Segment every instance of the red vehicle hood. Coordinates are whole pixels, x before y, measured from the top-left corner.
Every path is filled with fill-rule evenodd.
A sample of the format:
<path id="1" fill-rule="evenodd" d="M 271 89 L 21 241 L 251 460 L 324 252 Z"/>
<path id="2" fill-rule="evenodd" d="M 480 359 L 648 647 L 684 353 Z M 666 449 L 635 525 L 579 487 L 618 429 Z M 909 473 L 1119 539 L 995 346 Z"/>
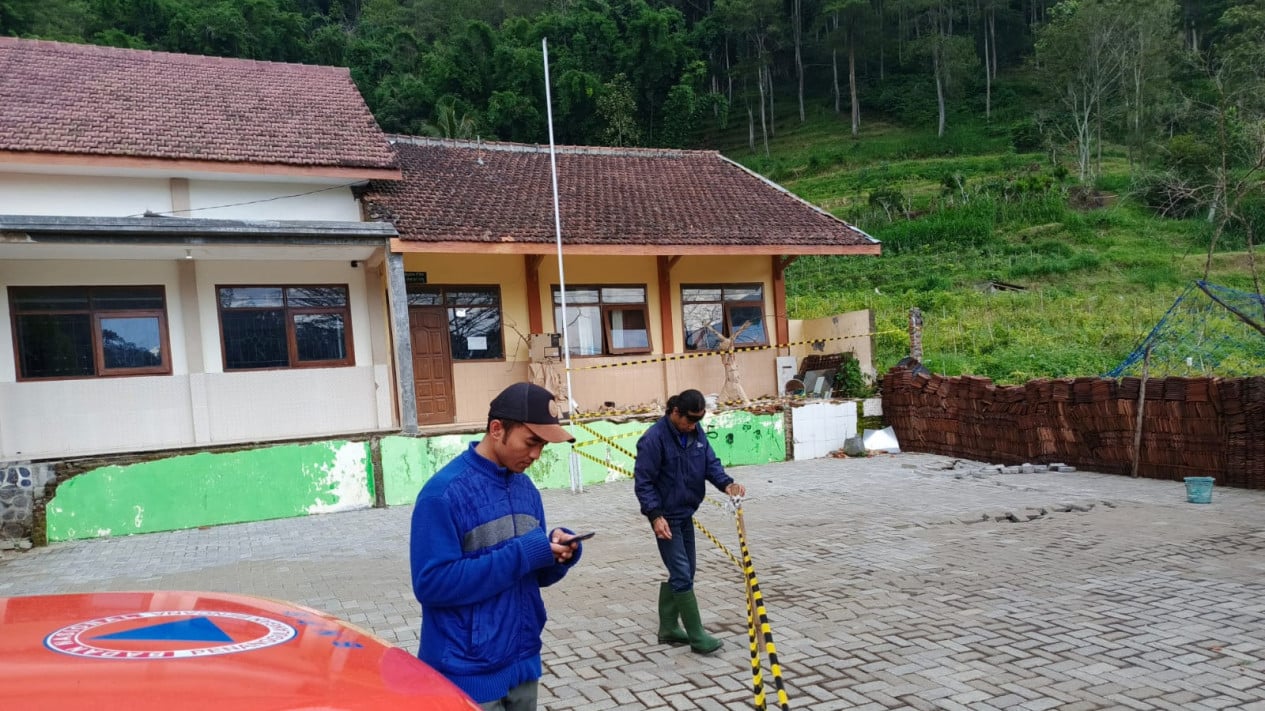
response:
<path id="1" fill-rule="evenodd" d="M 453 711 L 479 708 L 455 686 L 411 654 L 326 613 L 293 604 L 242 595 L 179 591 L 146 591 L 0 598 L 0 669 L 11 682 L 4 691 L 4 706 L 16 709 L 106 709 L 188 711 L 203 709 L 252 711 L 347 710 L 401 708 Z"/>

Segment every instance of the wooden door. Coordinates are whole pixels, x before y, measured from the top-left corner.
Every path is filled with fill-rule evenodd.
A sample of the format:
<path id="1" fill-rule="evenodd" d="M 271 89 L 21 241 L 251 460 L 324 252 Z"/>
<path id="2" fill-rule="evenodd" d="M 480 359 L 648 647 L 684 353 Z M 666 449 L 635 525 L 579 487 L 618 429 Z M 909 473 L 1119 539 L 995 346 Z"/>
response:
<path id="1" fill-rule="evenodd" d="M 413 353 L 413 372 L 418 420 L 419 425 L 452 423 L 455 419 L 455 408 L 447 313 L 446 308 L 414 307 L 409 310 L 410 330 Z"/>

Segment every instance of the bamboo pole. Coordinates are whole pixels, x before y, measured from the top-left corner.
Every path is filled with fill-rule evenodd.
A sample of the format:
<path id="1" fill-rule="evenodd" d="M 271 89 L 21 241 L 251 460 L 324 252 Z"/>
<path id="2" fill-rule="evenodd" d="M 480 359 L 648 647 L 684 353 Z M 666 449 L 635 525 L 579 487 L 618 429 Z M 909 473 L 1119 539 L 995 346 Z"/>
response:
<path id="1" fill-rule="evenodd" d="M 1148 344 L 1144 353 L 1143 367 L 1137 409 L 1137 419 L 1134 440 L 1131 476 L 1135 479 L 1139 476 L 1138 472 L 1140 457 L 1141 440 L 1143 428 L 1143 420 L 1146 395 L 1147 382 L 1149 375 L 1149 360 L 1152 346 Z"/>

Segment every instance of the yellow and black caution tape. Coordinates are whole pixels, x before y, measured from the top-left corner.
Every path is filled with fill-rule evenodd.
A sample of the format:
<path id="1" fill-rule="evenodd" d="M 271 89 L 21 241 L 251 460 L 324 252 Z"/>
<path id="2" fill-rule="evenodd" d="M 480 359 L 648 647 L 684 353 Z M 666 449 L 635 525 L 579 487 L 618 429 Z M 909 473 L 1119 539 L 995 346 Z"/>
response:
<path id="1" fill-rule="evenodd" d="M 785 710 L 789 709 L 789 699 L 784 687 L 780 666 L 767 613 L 746 540 L 745 527 L 741 503 L 737 503 L 735 514 L 748 596 L 749 637 L 751 644 L 753 675 L 753 687 L 756 711 L 764 711 L 766 707 L 761 673 L 758 638 L 763 639 L 777 695 L 779 708 Z M 755 626 L 758 618 L 759 627 Z"/>
<path id="2" fill-rule="evenodd" d="M 752 684 L 755 708 L 759 711 L 765 711 L 767 707 L 763 684 L 763 672 L 755 623 L 755 614 L 749 594 L 747 600 L 747 615 L 749 647 L 751 662 Z"/>
<path id="3" fill-rule="evenodd" d="M 747 612 L 749 644 L 751 655 L 752 681 L 755 707 L 756 711 L 768 711 L 764 689 L 762 661 L 760 655 L 761 639 L 768 658 L 780 709 L 789 711 L 789 699 L 785 690 L 772 632 L 747 543 L 741 501 L 735 501 L 734 509 L 735 521 L 742 557 L 741 561 L 714 535 L 696 518 L 692 519 L 693 525 L 742 571 L 747 589 Z M 634 473 L 615 466 L 593 455 L 576 448 L 575 453 L 633 479 Z M 586 427 L 581 427 L 598 439 L 610 443 L 608 439 Z M 709 497 L 704 497 L 707 501 L 724 509 L 726 506 Z"/>
<path id="4" fill-rule="evenodd" d="M 736 347 L 731 351 L 725 350 L 714 350 L 680 354 L 667 354 L 657 357 L 611 363 L 573 367 L 568 370 L 575 372 L 587 370 L 637 366 L 657 363 L 725 355 L 732 353 L 740 353 L 774 349 L 788 348 L 799 345 L 823 344 L 827 342 L 862 338 L 890 333 L 899 332 L 899 328 L 882 331 L 850 335 L 808 339 L 779 344 L 772 344 L 752 346 Z"/>
<path id="5" fill-rule="evenodd" d="M 730 351 L 707 351 L 703 352 L 680 354 L 669 354 L 651 358 L 569 368 L 573 372 L 595 369 L 603 369 L 635 366 L 724 355 Z M 899 328 L 854 335 L 802 340 L 783 344 L 774 344 L 734 348 L 733 353 L 785 348 L 793 346 L 823 343 L 831 341 L 852 339 L 900 332 Z M 576 412 L 571 415 L 571 421 L 580 420 L 590 420 L 629 415 L 658 414 L 662 407 L 639 406 L 625 409 L 610 409 Z M 781 397 L 766 397 L 742 401 L 733 399 L 721 401 L 721 405 L 732 406 L 754 407 L 779 403 L 785 399 Z M 806 394 L 792 397 L 792 399 L 807 398 Z"/>
<path id="6" fill-rule="evenodd" d="M 634 476 L 633 472 L 627 470 L 617 466 L 608 461 L 602 459 L 578 448 L 573 448 L 572 451 L 576 454 L 592 461 L 604 467 L 622 474 L 630 478 Z"/>
<path id="7" fill-rule="evenodd" d="M 724 554 L 742 571 L 742 565 L 738 558 L 731 553 L 722 543 L 695 518 L 693 521 L 695 527 L 716 546 Z"/>
<path id="8" fill-rule="evenodd" d="M 764 690 L 762 664 L 759 652 L 761 639 L 767 653 L 781 709 L 789 709 L 788 698 L 783 684 L 780 667 L 770 625 L 746 540 L 745 525 L 743 518 L 741 504 L 737 503 L 734 508 L 735 520 L 742 557 L 741 562 L 712 534 L 695 518 L 695 527 L 717 546 L 743 573 L 747 588 L 748 631 L 752 661 L 752 677 L 755 707 L 759 711 L 766 711 L 767 707 Z M 726 510 L 727 506 L 707 496 L 706 501 Z"/>
<path id="9" fill-rule="evenodd" d="M 581 446 L 589 444 L 593 442 L 600 442 L 628 457 L 635 459 L 636 454 L 626 449 L 611 439 L 603 435 L 588 425 L 581 423 L 577 423 L 574 425 L 594 438 L 576 446 Z"/>

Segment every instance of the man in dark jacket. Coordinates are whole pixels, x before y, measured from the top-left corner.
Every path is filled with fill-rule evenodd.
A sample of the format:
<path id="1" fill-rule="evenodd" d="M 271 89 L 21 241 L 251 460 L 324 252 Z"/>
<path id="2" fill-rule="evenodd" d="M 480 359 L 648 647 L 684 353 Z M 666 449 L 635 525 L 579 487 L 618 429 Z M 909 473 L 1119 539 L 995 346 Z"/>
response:
<path id="1" fill-rule="evenodd" d="M 721 647 L 722 641 L 705 634 L 692 582 L 696 573 L 695 539 L 692 518 L 703 499 L 707 480 L 730 496 L 745 497 L 745 488 L 728 476 L 698 423 L 705 416 L 706 402 L 699 390 L 689 389 L 669 399 L 666 414 L 646 431 L 638 441 L 635 467 L 635 490 L 642 514 L 648 518 L 656 537 L 660 555 L 668 571 L 669 581 L 659 585 L 659 643 L 687 644 L 698 654 L 711 654 Z M 684 632 L 678 624 L 678 619 L 686 625 Z"/>
<path id="2" fill-rule="evenodd" d="M 547 617 L 539 589 L 561 580 L 581 556 L 581 545 L 567 528 L 546 529 L 541 495 L 524 471 L 540 457 L 545 444 L 575 440 L 558 422 L 560 411 L 552 394 L 542 387 L 523 382 L 508 387 L 491 402 L 486 435 L 436 473 L 419 492 L 412 518 L 410 553 L 413 589 L 423 612 L 419 658 L 438 670 L 488 711 L 534 711 L 537 707 L 537 682 L 542 673 L 541 634 Z"/>

